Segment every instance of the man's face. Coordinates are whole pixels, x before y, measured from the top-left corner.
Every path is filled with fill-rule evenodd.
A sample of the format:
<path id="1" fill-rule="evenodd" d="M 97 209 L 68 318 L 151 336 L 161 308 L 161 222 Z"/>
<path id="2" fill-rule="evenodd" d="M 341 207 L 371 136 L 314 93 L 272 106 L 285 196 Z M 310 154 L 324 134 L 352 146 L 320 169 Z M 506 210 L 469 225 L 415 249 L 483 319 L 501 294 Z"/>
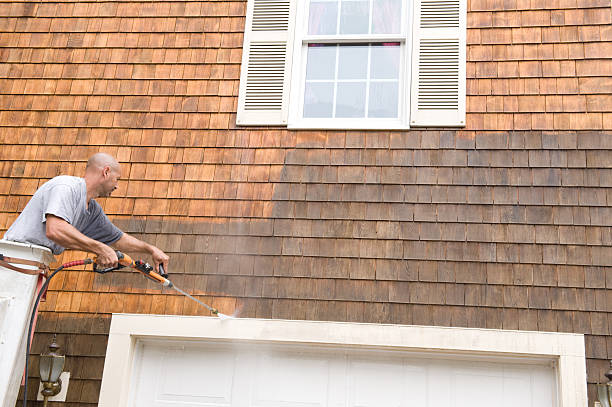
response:
<path id="1" fill-rule="evenodd" d="M 102 185 L 102 197 L 110 196 L 112 192 L 116 189 L 121 175 L 121 169 L 119 165 L 115 168 L 108 166 L 103 169 L 103 175 L 104 179 Z"/>

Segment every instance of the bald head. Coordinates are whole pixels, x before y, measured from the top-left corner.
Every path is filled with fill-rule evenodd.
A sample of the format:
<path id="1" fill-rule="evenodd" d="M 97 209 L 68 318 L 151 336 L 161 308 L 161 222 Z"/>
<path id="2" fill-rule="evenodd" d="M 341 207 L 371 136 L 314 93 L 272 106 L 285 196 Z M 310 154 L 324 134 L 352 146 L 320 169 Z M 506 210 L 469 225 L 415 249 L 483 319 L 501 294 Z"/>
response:
<path id="1" fill-rule="evenodd" d="M 109 154 L 100 152 L 95 154 L 90 157 L 87 163 L 86 167 L 86 171 L 102 169 L 106 167 L 109 167 L 114 170 L 118 171 L 119 167 L 119 163 L 114 157 Z"/>
<path id="2" fill-rule="evenodd" d="M 117 188 L 118 182 L 121 175 L 121 168 L 118 162 L 113 156 L 106 153 L 96 153 L 90 157 L 86 165 L 85 178 L 88 194 L 88 200 L 91 196 L 94 198 L 108 196 Z"/>

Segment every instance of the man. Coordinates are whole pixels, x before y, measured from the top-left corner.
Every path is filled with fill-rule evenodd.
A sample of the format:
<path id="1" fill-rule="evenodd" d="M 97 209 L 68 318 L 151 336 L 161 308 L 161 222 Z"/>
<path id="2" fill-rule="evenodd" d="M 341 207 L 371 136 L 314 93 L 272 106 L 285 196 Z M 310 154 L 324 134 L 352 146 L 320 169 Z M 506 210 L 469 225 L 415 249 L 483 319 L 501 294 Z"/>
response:
<path id="1" fill-rule="evenodd" d="M 88 160 L 84 178 L 63 175 L 55 177 L 44 184 L 37 190 L 22 212 L 3 236 L 7 240 L 35 244 L 49 248 L 55 255 L 60 254 L 66 249 L 75 249 L 97 254 L 97 264 L 102 268 L 115 267 L 119 263 L 114 249 L 126 252 L 147 252 L 151 254 L 157 271 L 161 263 L 166 271 L 169 258 L 162 250 L 125 233 L 112 224 L 94 198 L 109 196 L 116 189 L 121 173 L 121 167 L 113 156 L 103 153 L 96 153 Z"/>

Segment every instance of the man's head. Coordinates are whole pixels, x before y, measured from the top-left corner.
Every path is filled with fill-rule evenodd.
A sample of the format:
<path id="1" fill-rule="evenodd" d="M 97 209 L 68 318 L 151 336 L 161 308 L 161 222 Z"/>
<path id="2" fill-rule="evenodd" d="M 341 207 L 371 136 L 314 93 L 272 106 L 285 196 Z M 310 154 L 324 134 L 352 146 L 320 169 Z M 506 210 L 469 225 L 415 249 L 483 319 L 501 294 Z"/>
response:
<path id="1" fill-rule="evenodd" d="M 121 175 L 121 167 L 114 157 L 105 153 L 96 153 L 90 157 L 87 163 L 85 175 L 85 178 L 88 183 L 88 188 L 92 188 L 92 191 L 96 196 L 101 197 L 109 196 L 117 187 L 118 181 Z"/>

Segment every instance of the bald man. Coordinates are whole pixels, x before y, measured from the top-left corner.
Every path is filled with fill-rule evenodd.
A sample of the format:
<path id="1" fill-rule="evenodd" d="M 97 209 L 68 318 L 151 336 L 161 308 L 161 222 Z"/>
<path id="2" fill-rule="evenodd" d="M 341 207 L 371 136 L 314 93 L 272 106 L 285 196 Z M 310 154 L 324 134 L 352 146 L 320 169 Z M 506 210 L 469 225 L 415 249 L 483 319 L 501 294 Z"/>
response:
<path id="1" fill-rule="evenodd" d="M 146 252 L 151 254 L 157 271 L 160 263 L 167 270 L 168 256 L 160 249 L 123 232 L 109 221 L 95 198 L 109 196 L 116 189 L 121 173 L 121 167 L 113 156 L 103 153 L 96 153 L 88 160 L 84 178 L 63 175 L 55 177 L 44 184 L 37 190 L 22 212 L 4 235 L 4 239 L 19 242 L 30 243 L 50 248 L 55 255 L 60 254 L 66 249 L 75 249 L 97 254 L 97 264 L 104 268 L 117 266 L 118 260 L 114 248 L 127 253 L 134 252 Z"/>

